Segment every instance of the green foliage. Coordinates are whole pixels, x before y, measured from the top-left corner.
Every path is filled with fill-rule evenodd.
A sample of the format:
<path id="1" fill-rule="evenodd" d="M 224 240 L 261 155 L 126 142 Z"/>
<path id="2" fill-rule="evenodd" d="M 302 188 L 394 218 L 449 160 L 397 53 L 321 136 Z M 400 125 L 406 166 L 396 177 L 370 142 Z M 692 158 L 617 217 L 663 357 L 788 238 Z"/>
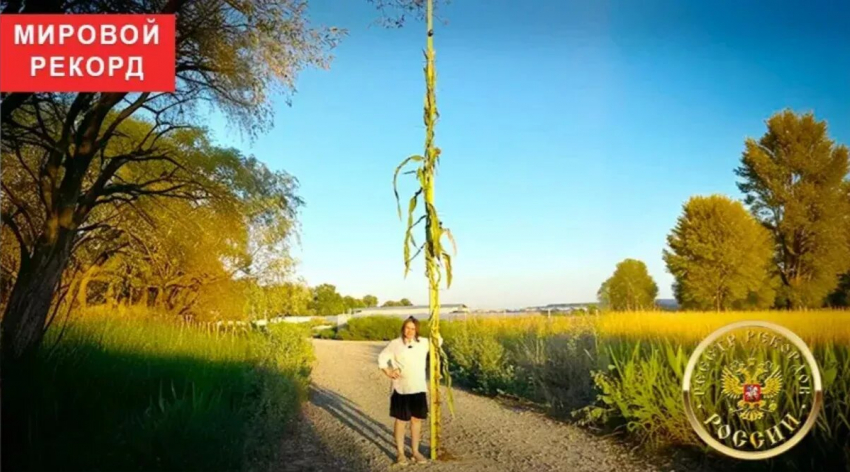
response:
<path id="1" fill-rule="evenodd" d="M 349 296 L 344 296 L 343 301 L 346 311 L 349 311 L 353 309 L 360 308 L 364 308 L 365 305 L 362 299 L 357 299 L 353 297 Z"/>
<path id="2" fill-rule="evenodd" d="M 644 262 L 633 259 L 626 259 L 618 264 L 613 275 L 603 283 L 598 293 L 600 304 L 609 309 L 634 311 L 654 308 L 658 290 L 657 285 L 649 274 Z"/>
<path id="3" fill-rule="evenodd" d="M 313 289 L 313 300 L 307 305 L 314 316 L 329 316 L 341 314 L 347 310 L 343 296 L 337 293 L 335 285 L 328 284 L 321 284 Z"/>
<path id="4" fill-rule="evenodd" d="M 490 395 L 507 392 L 514 392 L 523 388 L 511 388 L 515 378 L 515 368 L 507 354 L 505 347 L 495 335 L 494 331 L 486 326 L 475 321 L 465 322 L 447 322 L 443 324 L 444 349 L 448 355 L 449 363 L 453 377 L 477 392 Z"/>
<path id="5" fill-rule="evenodd" d="M 263 285 L 259 285 L 254 279 L 244 279 L 239 280 L 248 294 L 245 309 L 248 319 L 267 319 L 282 316 L 308 316 L 313 315 L 308 306 L 312 298 L 312 291 L 302 282 L 287 282 Z"/>
<path id="6" fill-rule="evenodd" d="M 143 198 L 129 206 L 97 205 L 87 217 L 92 228 L 77 247 L 64 277 L 80 285 L 81 292 L 77 297 L 83 309 L 88 302 L 145 306 L 195 320 L 230 319 L 263 316 L 276 309 L 267 290 L 253 290 L 261 284 L 267 285 L 287 276 L 293 265 L 286 243 L 294 235 L 298 208 L 302 204 L 294 177 L 282 171 L 272 171 L 252 156 L 244 156 L 238 150 L 214 146 L 204 129 L 188 129 L 160 138 L 158 146 L 169 152 L 170 160 L 167 165 L 155 160 L 122 167 L 116 176 L 127 185 L 155 180 L 160 176 L 171 174 L 170 166 L 179 165 L 181 171 L 173 173 L 172 178 L 191 182 L 182 184 L 181 198 Z M 111 140 L 109 150 L 116 153 L 142 139 L 152 125 L 142 120 L 128 119 L 119 126 L 122 135 Z M 35 187 L 15 172 L 7 172 L 9 165 L 21 167 L 19 160 L 5 150 L 2 155 L 3 183 L 14 188 Z M 27 194 L 27 211 L 34 214 L 44 211 L 35 193 Z M 3 259 L 3 273 L 16 274 L 19 269 L 19 260 Z M 14 238 L 2 238 L 2 251 L 17 250 Z M 109 164 L 98 157 L 95 162 L 98 167 Z M 2 203 L 5 212 L 10 202 L 5 198 Z M 37 167 L 38 163 L 33 161 L 26 164 Z"/>
<path id="7" fill-rule="evenodd" d="M 345 340 L 357 340 L 388 341 L 400 336 L 401 325 L 403 321 L 401 318 L 385 316 L 371 316 L 367 317 L 351 318 L 345 327 L 341 328 L 338 332 L 338 339 Z"/>
<path id="8" fill-rule="evenodd" d="M 584 422 L 615 423 L 625 421 L 627 431 L 640 443 L 648 443 L 654 446 L 664 444 L 699 445 L 700 441 L 687 421 L 682 400 L 681 385 L 683 372 L 689 358 L 680 346 L 675 348 L 664 344 L 660 348 L 650 344 L 642 346 L 641 341 L 620 343 L 616 340 L 611 340 L 603 345 L 609 352 L 611 363 L 607 370 L 594 370 L 591 377 L 600 391 L 598 405 L 592 405 L 582 410 Z"/>
<path id="9" fill-rule="evenodd" d="M 362 300 L 364 307 L 377 307 L 378 305 L 378 298 L 372 295 L 365 295 Z"/>
<path id="10" fill-rule="evenodd" d="M 828 304 L 833 307 L 846 307 L 850 306 L 850 273 L 841 275 L 838 287 L 835 290 L 829 297 Z"/>
<path id="11" fill-rule="evenodd" d="M 377 298 L 371 295 L 367 295 L 360 299 L 348 295 L 344 296 L 338 293 L 335 286 L 330 284 L 322 284 L 312 289 L 313 299 L 308 304 L 308 310 L 311 315 L 320 316 L 331 316 L 350 312 L 355 309 L 377 306 L 378 302 Z"/>
<path id="12" fill-rule="evenodd" d="M 304 327 L 278 325 L 266 332 L 219 332 L 158 321 L 126 320 L 113 318 L 93 317 L 73 322 L 62 335 L 59 327 L 50 329 L 44 346 L 31 364 L 4 367 L 3 448 L 16 454 L 3 454 L 4 470 L 221 470 L 262 469 L 276 462 L 275 445 L 306 395 L 313 355 Z"/>
<path id="13" fill-rule="evenodd" d="M 374 341 L 388 341 L 401 336 L 401 327 L 404 320 L 402 318 L 390 316 L 369 316 L 363 317 L 351 318 L 346 325 L 338 330 L 335 338 L 342 340 L 352 340 L 359 341 L 363 340 Z M 427 337 L 430 330 L 426 323 L 420 324 L 420 336 Z"/>
<path id="14" fill-rule="evenodd" d="M 13 289 L 5 303 L 2 325 L 4 355 L 17 359 L 38 346 L 63 276 L 82 242 L 113 240 L 111 223 L 118 216 L 133 215 L 138 200 L 172 197 L 203 205 L 219 199 L 220 185 L 205 185 L 211 180 L 242 185 L 239 174 L 210 172 L 185 156 L 207 153 L 203 146 L 186 145 L 186 137 L 199 132 L 197 106 L 211 106 L 228 115 L 230 122 L 253 135 L 271 125 L 271 94 L 294 91 L 296 77 L 304 68 L 328 66 L 329 53 L 342 33 L 337 28 L 314 28 L 306 17 L 306 3 L 294 0 L 274 0 L 258 2 L 157 2 L 120 0 L 111 2 L 54 2 L 46 11 L 65 14 L 100 13 L 175 14 L 181 20 L 176 23 L 176 88 L 172 93 L 129 92 L 49 94 L 15 93 L 3 96 L 2 127 L 3 154 L 29 156 L 20 160 L 27 171 L 14 173 L 16 188 L 27 187 L 26 204 L 3 182 L 3 225 L 11 224 L 20 255 Z M 271 252 L 267 243 L 283 231 L 288 233 L 291 219 L 278 217 L 294 206 L 273 194 L 295 181 L 282 182 L 274 172 L 262 172 L 256 160 L 240 161 L 259 187 L 272 188 L 273 192 L 262 196 L 236 218 L 261 235 L 251 242 L 261 242 L 266 250 L 250 251 L 259 258 L 281 252 L 283 242 Z M 40 11 L 35 2 L 10 2 L 7 10 Z M 227 149 L 211 149 L 213 153 L 234 154 Z M 26 236 L 16 229 L 27 224 Z"/>
<path id="15" fill-rule="evenodd" d="M 683 309 L 718 310 L 752 308 L 767 308 L 773 305 L 774 294 L 771 277 L 772 241 L 769 233 L 748 213 L 742 204 L 719 194 L 706 197 L 692 197 L 684 206 L 683 214 L 667 239 L 669 248 L 663 251 L 663 256 L 669 270 L 676 279 L 675 292 L 677 300 Z"/>
<path id="16" fill-rule="evenodd" d="M 337 328 L 333 327 L 335 328 L 330 328 L 326 329 L 316 330 L 312 333 L 314 338 L 323 339 L 338 339 L 338 335 Z"/>
<path id="17" fill-rule="evenodd" d="M 413 306 L 412 302 L 409 299 L 405 298 L 400 299 L 402 300 L 397 301 L 389 300 L 385 301 L 382 307 L 398 307 Z"/>
<path id="18" fill-rule="evenodd" d="M 303 282 L 287 282 L 282 284 L 269 287 L 270 295 L 275 301 L 273 313 L 281 315 L 308 316 L 314 315 L 309 308 L 309 304 L 312 294 L 311 290 Z"/>
<path id="19" fill-rule="evenodd" d="M 746 141 L 740 167 L 735 172 L 743 180 L 737 185 L 746 196 L 745 201 L 753 214 L 772 234 L 776 246 L 775 269 L 782 283 L 779 296 L 783 306 L 794 307 L 820 307 L 838 284 L 838 276 L 850 269 L 850 247 L 847 243 L 848 217 L 850 213 L 850 199 L 847 192 L 848 160 L 848 147 L 837 144 L 829 138 L 826 122 L 815 120 L 813 114 L 797 115 L 787 110 L 771 117 L 767 122 L 767 132 L 757 141 L 751 138 Z"/>
<path id="20" fill-rule="evenodd" d="M 467 321 L 454 321 L 445 323 L 444 327 L 446 350 L 449 356 L 453 376 L 474 391 L 489 395 L 505 395 L 521 397 L 546 406 L 552 414 L 563 417 L 568 415 L 571 411 L 589 404 L 595 397 L 594 385 L 589 373 L 599 365 L 596 353 L 596 341 L 591 331 L 577 328 L 573 334 L 568 334 L 546 323 L 527 326 L 510 326 L 504 329 L 474 318 Z"/>
<path id="21" fill-rule="evenodd" d="M 558 333 L 550 333 L 535 331 L 523 336 L 512 357 L 520 378 L 527 378 L 530 385 L 528 393 L 521 395 L 534 401 L 548 405 L 550 412 L 560 417 L 568 417 L 572 412 L 593 402 L 596 394 L 595 385 L 588 373 L 605 361 L 599 358 L 596 339 L 592 332 Z"/>

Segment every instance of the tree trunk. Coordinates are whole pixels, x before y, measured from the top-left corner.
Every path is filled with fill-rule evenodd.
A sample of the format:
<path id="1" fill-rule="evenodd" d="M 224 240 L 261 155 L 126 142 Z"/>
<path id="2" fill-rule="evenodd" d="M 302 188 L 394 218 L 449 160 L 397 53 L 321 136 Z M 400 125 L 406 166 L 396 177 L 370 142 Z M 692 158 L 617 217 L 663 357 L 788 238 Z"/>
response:
<path id="1" fill-rule="evenodd" d="M 156 287 L 155 289 L 156 293 L 154 301 L 154 311 L 164 311 L 164 309 L 166 290 L 164 287 Z"/>
<path id="2" fill-rule="evenodd" d="M 41 342 L 45 323 L 53 301 L 54 294 L 69 260 L 75 232 L 62 230 L 54 243 L 38 243 L 32 257 L 26 262 L 22 261 L 21 267 L 2 320 L 2 344 L 4 359 L 13 361 L 19 359 L 36 348 Z"/>
<path id="3" fill-rule="evenodd" d="M 111 311 L 115 309 L 116 305 L 116 298 L 114 288 L 114 281 L 109 280 L 108 284 L 107 289 L 105 296 L 105 304 L 108 310 Z"/>
<path id="4" fill-rule="evenodd" d="M 99 271 L 99 265 L 92 265 L 85 271 L 80 281 L 79 290 L 77 294 L 77 301 L 81 310 L 85 311 L 87 308 L 87 288 L 89 283 L 97 272 Z"/>

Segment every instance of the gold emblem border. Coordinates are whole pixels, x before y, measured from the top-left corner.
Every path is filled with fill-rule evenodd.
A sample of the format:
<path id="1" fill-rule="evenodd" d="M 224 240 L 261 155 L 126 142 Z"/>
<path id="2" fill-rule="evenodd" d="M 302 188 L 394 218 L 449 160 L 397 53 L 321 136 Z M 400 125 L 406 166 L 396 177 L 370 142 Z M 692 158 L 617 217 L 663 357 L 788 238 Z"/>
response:
<path id="1" fill-rule="evenodd" d="M 689 422 L 701 439 L 716 450 L 726 455 L 737 459 L 748 460 L 761 460 L 777 456 L 787 451 L 793 447 L 806 436 L 816 422 L 823 404 L 823 394 L 821 377 L 817 362 L 809 348 L 801 338 L 787 328 L 773 323 L 762 321 L 741 321 L 724 326 L 711 333 L 699 344 L 691 356 L 684 375 L 683 384 L 683 395 L 685 412 Z M 748 327 L 757 327 L 769 329 L 781 334 L 796 347 L 803 355 L 812 372 L 814 388 L 814 398 L 811 411 L 807 420 L 799 431 L 786 442 L 775 448 L 763 451 L 747 452 L 736 450 L 721 443 L 708 432 L 697 418 L 692 408 L 690 389 L 691 379 L 698 360 L 711 343 L 729 331 Z"/>

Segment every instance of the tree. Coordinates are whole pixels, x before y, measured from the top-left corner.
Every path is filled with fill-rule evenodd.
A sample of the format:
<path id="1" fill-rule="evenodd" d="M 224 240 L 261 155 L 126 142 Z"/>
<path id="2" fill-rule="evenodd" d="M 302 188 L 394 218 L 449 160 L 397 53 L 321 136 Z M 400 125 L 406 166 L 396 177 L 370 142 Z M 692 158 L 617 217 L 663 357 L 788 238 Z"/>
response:
<path id="1" fill-rule="evenodd" d="M 840 278 L 839 285 L 830 295 L 828 301 L 829 306 L 834 307 L 846 307 L 850 306 L 850 274 L 843 274 Z"/>
<path id="2" fill-rule="evenodd" d="M 396 301 L 392 300 L 388 300 L 383 303 L 382 307 L 394 307 L 413 306 L 412 302 L 409 299 L 405 298 L 400 299 L 402 300 Z"/>
<path id="3" fill-rule="evenodd" d="M 312 296 L 312 292 L 308 286 L 301 280 L 297 280 L 293 282 L 286 282 L 271 289 L 279 292 L 281 303 L 278 313 L 282 315 L 307 316 L 311 316 L 314 314 L 309 307 Z"/>
<path id="4" fill-rule="evenodd" d="M 834 143 L 829 137 L 826 123 L 815 119 L 812 114 L 799 115 L 787 110 L 776 114 L 767 120 L 767 131 L 759 140 L 747 139 L 739 168 L 735 172 L 742 180 L 738 184 L 752 213 L 771 233 L 776 249 L 774 268 L 781 282 L 778 304 L 788 307 L 821 307 L 829 293 L 837 287 L 839 275 L 850 268 L 850 248 L 846 243 L 846 221 L 850 207 L 846 194 L 846 178 L 848 174 L 848 147 Z"/>
<path id="5" fill-rule="evenodd" d="M 366 307 L 362 299 L 355 298 L 350 296 L 344 296 L 343 300 L 346 312 L 351 310 Z"/>
<path id="6" fill-rule="evenodd" d="M 315 316 L 329 316 L 341 314 L 347 311 L 343 297 L 336 290 L 336 286 L 329 284 L 321 284 L 313 289 L 313 301 L 309 306 Z"/>
<path id="7" fill-rule="evenodd" d="M 4 93 L 0 104 L 3 152 L 20 159 L 40 213 L 32 214 L 19 193 L 3 187 L 4 208 L 0 220 L 18 242 L 20 266 L 9 294 L 2 322 L 2 344 L 5 359 L 15 359 L 39 345 L 51 304 L 79 237 L 89 229 L 88 219 L 98 206 L 133 202 L 143 197 L 206 197 L 198 194 L 197 175 L 186 171 L 174 160 L 172 148 L 162 145 L 162 138 L 190 127 L 198 103 L 213 104 L 250 134 L 266 130 L 271 123 L 272 106 L 268 98 L 272 92 L 291 93 L 299 72 L 308 67 L 327 67 L 330 51 L 343 33 L 335 28 L 312 28 L 306 16 L 306 2 L 295 0 L 243 1 L 205 0 L 164 0 L 160 3 L 140 0 L 96 0 L 85 2 L 36 1 L 4 1 L 3 14 L 30 13 L 174 13 L 178 15 L 176 38 L 176 93 Z M 145 167 L 150 164 L 160 165 L 161 173 L 128 184 L 117 177 L 128 168 Z M 144 115 L 147 128 L 135 139 L 116 146 L 115 140 L 125 135 L 128 118 Z M 388 6 L 403 8 L 421 5 L 417 0 L 396 0 Z"/>
<path id="8" fill-rule="evenodd" d="M 295 193 L 297 184 L 294 178 L 282 171 L 272 172 L 253 157 L 245 157 L 235 150 L 210 145 L 202 130 L 180 131 L 162 139 L 163 144 L 174 148 L 172 160 L 187 173 L 198 173 L 209 198 L 146 198 L 95 207 L 88 217 L 87 229 L 78 236 L 65 278 L 76 284 L 78 306 L 84 308 L 88 304 L 90 287 L 107 287 L 95 295 L 104 303 L 149 306 L 160 314 L 169 313 L 187 318 L 243 318 L 245 297 L 252 300 L 248 313 L 266 313 L 266 292 L 246 289 L 244 283 L 234 284 L 234 277 L 239 275 L 242 282 L 279 277 L 292 265 L 285 243 L 292 234 L 300 199 Z M 28 181 L 15 175 L 28 161 L 21 162 L 6 153 L 2 153 L 3 183 L 25 197 L 20 199 L 17 208 L 26 208 L 27 214 L 42 217 L 38 198 L 23 191 Z M 156 162 L 121 169 L 117 175 L 124 184 L 134 184 L 160 172 Z M 124 136 L 115 140 L 113 144 L 123 144 L 142 123 L 129 118 Z M 16 252 L 15 237 L 1 240 L 3 252 Z M 18 265 L 3 267 L 12 276 L 17 275 Z M 3 200 L 4 210 L 11 202 Z"/>
<path id="9" fill-rule="evenodd" d="M 669 248 L 663 251 L 663 257 L 671 274 L 675 277 L 675 291 L 677 301 L 683 308 L 724 310 L 732 308 L 769 308 L 773 303 L 773 291 L 771 284 L 772 241 L 770 235 L 747 211 L 742 204 L 719 194 L 706 197 L 694 196 L 684 205 L 683 212 L 667 240 Z"/>
<path id="10" fill-rule="evenodd" d="M 832 307 L 850 307 L 850 270 L 841 275 L 839 279 L 839 283 L 835 290 L 828 296 L 828 305 Z M 850 210 L 845 214 L 845 226 L 846 244 L 850 252 Z M 850 181 L 845 181 L 844 191 L 847 204 L 850 208 Z"/>
<path id="11" fill-rule="evenodd" d="M 86 231 L 89 216 L 97 206 L 133 202 L 144 196 L 202 198 L 196 178 L 203 174 L 186 173 L 174 159 L 175 149 L 166 145 L 162 138 L 192 126 L 186 119 L 192 116 L 195 105 L 201 101 L 216 105 L 247 130 L 263 130 L 270 122 L 271 105 L 266 97 L 275 86 L 284 92 L 291 90 L 298 72 L 306 67 L 327 65 L 327 50 L 335 45 L 339 34 L 336 30 L 310 28 L 303 5 L 293 0 L 245 2 L 170 0 L 165 3 L 127 0 L 104 1 L 64 2 L 63 13 L 178 13 L 176 48 L 177 91 L 173 93 L 48 93 L 3 95 L 2 105 L 2 143 L 4 152 L 14 156 L 33 154 L 22 159 L 27 172 L 40 204 L 41 219 L 28 213 L 18 194 L 4 187 L 4 195 L 11 203 L 2 218 L 19 240 L 21 250 L 20 268 L 2 320 L 2 343 L 7 359 L 17 358 L 39 344 L 53 295 L 79 236 Z M 159 165 L 161 173 L 129 184 L 118 179 L 119 172 Z M 133 140 L 120 138 L 128 133 L 128 119 L 143 110 L 146 125 Z M 24 230 L 31 220 L 39 222 Z"/>
<path id="12" fill-rule="evenodd" d="M 626 259 L 617 264 L 614 274 L 602 284 L 598 293 L 599 302 L 607 308 L 620 311 L 624 310 L 633 311 L 650 309 L 654 307 L 658 291 L 657 285 L 649 274 L 646 265 L 641 261 L 633 259 Z"/>
<path id="13" fill-rule="evenodd" d="M 365 307 L 374 307 L 378 306 L 378 298 L 372 295 L 367 295 L 362 298 Z"/>

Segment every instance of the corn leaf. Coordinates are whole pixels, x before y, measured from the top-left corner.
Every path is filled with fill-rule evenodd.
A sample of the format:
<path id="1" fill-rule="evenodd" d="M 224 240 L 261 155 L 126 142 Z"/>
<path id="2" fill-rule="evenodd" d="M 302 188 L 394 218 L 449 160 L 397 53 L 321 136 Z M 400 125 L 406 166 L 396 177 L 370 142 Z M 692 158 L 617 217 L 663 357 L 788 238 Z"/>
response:
<path id="1" fill-rule="evenodd" d="M 393 188 L 395 197 L 397 202 L 399 219 L 401 220 L 401 215 L 400 198 L 398 193 L 397 184 L 397 180 L 399 172 L 408 164 L 411 162 L 417 162 L 425 160 L 422 156 L 414 155 L 407 158 L 396 168 L 393 179 Z"/>

